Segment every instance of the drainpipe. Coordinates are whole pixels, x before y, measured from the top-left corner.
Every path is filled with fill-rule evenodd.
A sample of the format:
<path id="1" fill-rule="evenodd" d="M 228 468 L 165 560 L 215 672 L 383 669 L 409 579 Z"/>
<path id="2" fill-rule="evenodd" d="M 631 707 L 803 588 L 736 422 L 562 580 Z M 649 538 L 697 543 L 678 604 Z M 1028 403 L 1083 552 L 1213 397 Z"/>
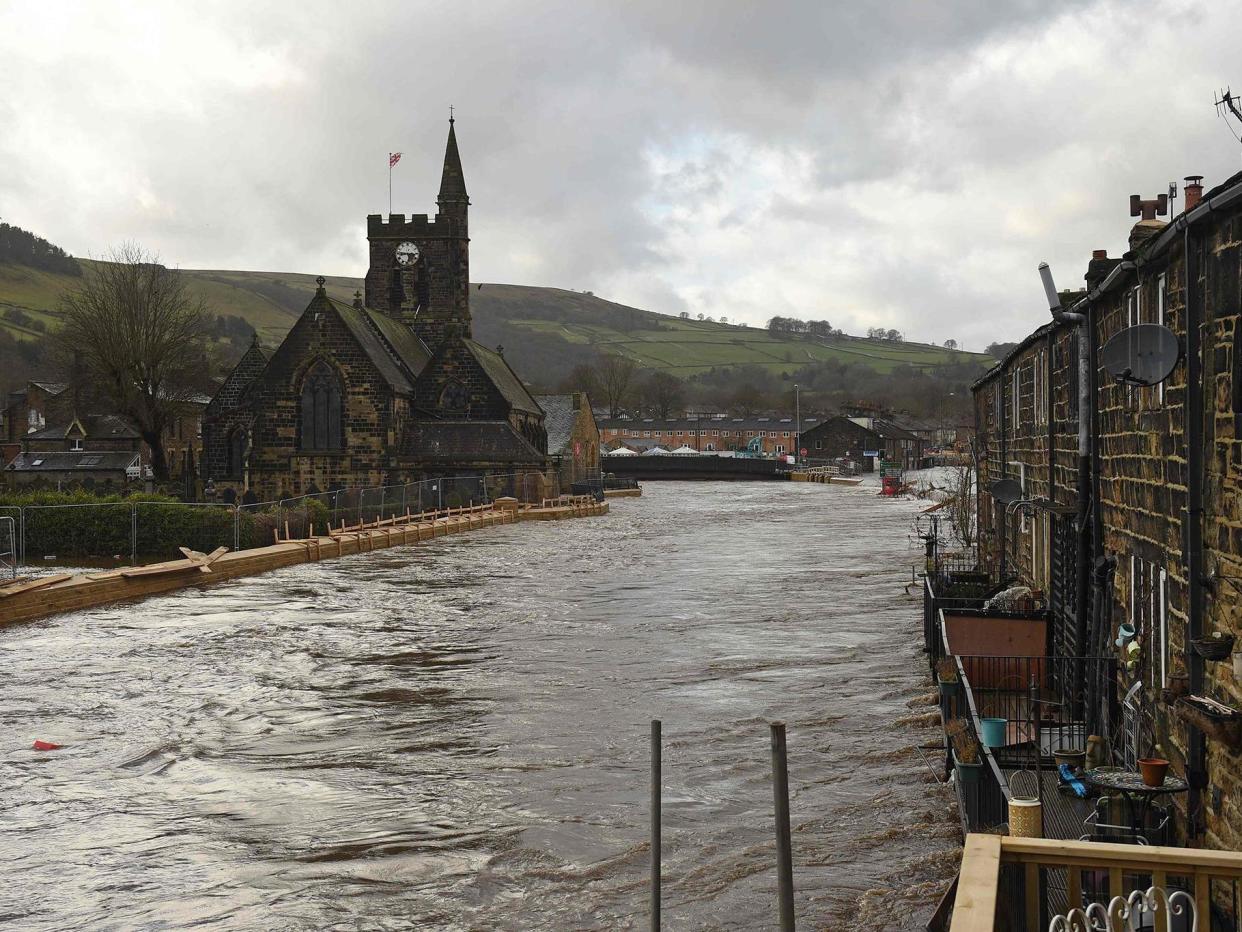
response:
<path id="1" fill-rule="evenodd" d="M 1077 490 L 1077 528 L 1076 607 L 1077 647 L 1080 658 L 1087 656 L 1087 620 L 1090 613 L 1090 546 L 1091 538 L 1089 520 L 1092 499 L 1091 458 L 1092 435 L 1091 422 L 1093 391 L 1090 347 L 1091 331 L 1088 313 L 1067 311 L 1063 308 L 1047 262 L 1040 264 L 1039 271 L 1053 318 L 1059 322 L 1077 324 L 1078 408 Z"/>
<path id="2" fill-rule="evenodd" d="M 1004 392 L 1006 378 L 1008 374 L 1007 368 L 1002 364 L 999 375 L 1000 383 L 1000 458 L 1001 478 L 1006 477 L 1008 468 L 1007 457 L 1007 413 L 1009 406 L 1005 403 Z M 998 581 L 1004 581 L 1007 561 L 1008 531 L 1007 509 L 1003 506 L 1001 510 L 1000 537 L 1000 554 L 998 572 Z"/>
<path id="3" fill-rule="evenodd" d="M 1187 385 L 1185 393 L 1188 503 L 1186 528 L 1188 596 L 1188 640 L 1202 636 L 1204 631 L 1203 542 L 1203 424 L 1204 420 L 1200 329 L 1203 317 L 1198 282 L 1199 272 L 1195 241 L 1188 223 L 1184 231 Z M 1197 836 L 1202 831 L 1202 792 L 1207 783 L 1204 737 L 1199 729 L 1193 727 L 1190 731 L 1188 770 L 1189 790 L 1187 804 L 1191 834 Z M 1204 660 L 1195 651 L 1186 651 L 1189 658 L 1189 687 L 1191 694 L 1202 695 L 1204 682 Z"/>

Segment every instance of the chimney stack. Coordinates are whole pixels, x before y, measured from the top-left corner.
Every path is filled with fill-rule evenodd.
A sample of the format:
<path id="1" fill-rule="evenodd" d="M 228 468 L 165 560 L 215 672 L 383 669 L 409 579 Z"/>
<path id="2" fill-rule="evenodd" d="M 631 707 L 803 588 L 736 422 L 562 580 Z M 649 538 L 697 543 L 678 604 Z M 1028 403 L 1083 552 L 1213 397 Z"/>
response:
<path id="1" fill-rule="evenodd" d="M 1093 260 L 1106 259 L 1107 257 L 1107 249 L 1097 249 L 1093 250 L 1092 257 Z"/>
<path id="2" fill-rule="evenodd" d="M 1199 205 L 1202 199 L 1203 189 L 1202 180 L 1203 176 L 1195 175 L 1185 177 L 1184 191 L 1185 195 L 1185 204 L 1184 211 L 1188 213 Z"/>

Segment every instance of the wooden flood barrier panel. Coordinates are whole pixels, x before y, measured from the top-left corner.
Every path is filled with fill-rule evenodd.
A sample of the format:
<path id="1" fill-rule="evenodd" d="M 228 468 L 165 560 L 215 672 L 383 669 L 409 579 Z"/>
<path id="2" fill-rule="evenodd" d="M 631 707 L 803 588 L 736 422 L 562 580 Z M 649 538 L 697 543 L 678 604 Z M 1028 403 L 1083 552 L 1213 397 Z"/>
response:
<path id="1" fill-rule="evenodd" d="M 233 552 L 216 551 L 208 555 L 182 548 L 185 558 L 138 567 L 42 577 L 18 582 L 0 588 L 0 625 L 47 616 L 266 572 L 288 566 L 416 543 L 452 534 L 528 520 L 551 520 L 607 514 L 608 505 L 585 496 L 550 500 L 538 506 L 520 507 L 515 499 L 500 499 L 493 505 L 454 508 L 331 529 L 326 536 L 280 541 L 268 546 Z"/>

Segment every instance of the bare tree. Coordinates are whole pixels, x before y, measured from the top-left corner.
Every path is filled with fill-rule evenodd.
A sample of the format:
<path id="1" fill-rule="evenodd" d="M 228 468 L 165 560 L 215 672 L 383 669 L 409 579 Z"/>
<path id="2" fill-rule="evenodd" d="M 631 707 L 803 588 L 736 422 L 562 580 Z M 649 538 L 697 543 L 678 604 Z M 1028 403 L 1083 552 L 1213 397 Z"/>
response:
<path id="1" fill-rule="evenodd" d="M 91 266 L 80 288 L 62 298 L 64 325 L 59 335 L 65 356 L 75 359 L 75 380 L 88 379 L 116 413 L 130 419 L 151 451 L 151 469 L 158 480 L 167 480 L 169 471 L 163 436 L 185 401 L 202 388 L 206 372 L 205 345 L 209 319 L 202 300 L 190 294 L 181 273 L 158 264 L 157 258 L 133 244 L 124 244 Z"/>
<path id="2" fill-rule="evenodd" d="M 649 375 L 642 387 L 644 401 L 650 409 L 653 416 L 664 419 L 672 418 L 685 404 L 685 386 L 681 380 L 665 371 L 657 370 Z"/>
<path id="3" fill-rule="evenodd" d="M 606 355 L 601 358 L 596 368 L 597 377 L 603 402 L 607 407 L 611 418 L 619 417 L 630 394 L 637 363 L 632 359 L 616 355 Z"/>
<path id="4" fill-rule="evenodd" d="M 965 461 L 949 468 L 948 497 L 945 508 L 955 537 L 967 551 L 974 544 L 976 536 L 976 505 L 975 486 L 977 449 L 972 439 L 969 456 Z"/>
<path id="5" fill-rule="evenodd" d="M 601 396 L 601 388 L 597 372 L 591 365 L 584 363 L 579 363 L 572 368 L 565 378 L 560 381 L 559 388 L 561 392 L 584 392 L 593 401 Z"/>

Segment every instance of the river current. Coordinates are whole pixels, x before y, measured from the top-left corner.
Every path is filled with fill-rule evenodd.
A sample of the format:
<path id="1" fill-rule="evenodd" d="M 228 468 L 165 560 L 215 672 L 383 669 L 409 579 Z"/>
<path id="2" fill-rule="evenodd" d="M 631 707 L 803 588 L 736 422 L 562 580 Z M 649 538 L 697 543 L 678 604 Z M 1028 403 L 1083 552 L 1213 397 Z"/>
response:
<path id="1" fill-rule="evenodd" d="M 643 929 L 647 924 L 649 719 L 664 720 L 664 924 L 666 929 L 771 929 L 777 925 L 768 721 L 787 722 L 796 897 L 799 929 L 921 929 L 956 867 L 959 844 L 951 800 L 915 748 L 939 737 L 920 642 L 920 604 L 905 587 L 921 551 L 911 529 L 922 501 L 881 499 L 873 483 L 856 488 L 789 483 L 647 483 L 644 498 L 613 500 L 608 517 L 509 526 L 316 564 L 0 630 L 0 779 L 4 795 L 0 845 L 0 924 L 19 929 Z M 59 752 L 31 751 L 35 738 L 63 743 Z"/>

